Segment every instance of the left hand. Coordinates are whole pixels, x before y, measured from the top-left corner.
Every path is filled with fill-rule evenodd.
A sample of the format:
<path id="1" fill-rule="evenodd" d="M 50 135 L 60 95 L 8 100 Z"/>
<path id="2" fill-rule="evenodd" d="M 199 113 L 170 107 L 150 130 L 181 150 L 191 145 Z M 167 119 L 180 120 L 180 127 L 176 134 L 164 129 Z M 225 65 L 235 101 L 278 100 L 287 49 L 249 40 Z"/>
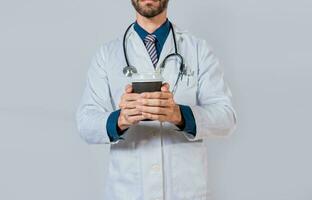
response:
<path id="1" fill-rule="evenodd" d="M 161 92 L 149 92 L 141 93 L 141 98 L 138 100 L 139 104 L 137 107 L 138 110 L 141 111 L 143 116 L 148 119 L 154 120 L 158 120 L 162 122 L 166 121 L 172 123 L 176 125 L 181 125 L 184 123 L 183 120 L 180 110 L 179 105 L 176 104 L 173 98 L 173 94 L 169 91 L 169 87 L 170 87 L 168 83 L 165 83 L 161 88 Z"/>

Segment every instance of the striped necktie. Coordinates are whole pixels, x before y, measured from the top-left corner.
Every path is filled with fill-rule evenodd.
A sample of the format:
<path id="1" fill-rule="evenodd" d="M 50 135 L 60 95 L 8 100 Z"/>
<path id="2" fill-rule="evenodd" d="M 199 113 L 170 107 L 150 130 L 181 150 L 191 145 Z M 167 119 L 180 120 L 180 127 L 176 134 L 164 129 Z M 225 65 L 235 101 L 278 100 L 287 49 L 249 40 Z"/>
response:
<path id="1" fill-rule="evenodd" d="M 156 36 L 151 34 L 147 35 L 144 41 L 146 48 L 150 56 L 152 62 L 154 66 L 155 68 L 158 61 L 158 57 L 156 49 L 156 43 L 155 45 L 156 40 Z"/>

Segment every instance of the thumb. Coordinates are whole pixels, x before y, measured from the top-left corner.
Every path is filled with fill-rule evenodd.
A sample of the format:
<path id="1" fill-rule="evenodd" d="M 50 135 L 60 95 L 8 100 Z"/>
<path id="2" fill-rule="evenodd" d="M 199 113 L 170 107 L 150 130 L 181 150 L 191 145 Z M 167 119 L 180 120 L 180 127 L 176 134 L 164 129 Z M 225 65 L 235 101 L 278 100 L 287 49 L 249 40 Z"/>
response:
<path id="1" fill-rule="evenodd" d="M 131 84 L 127 84 L 125 88 L 125 92 L 127 93 L 131 93 L 132 91 L 132 85 Z"/>
<path id="2" fill-rule="evenodd" d="M 170 85 L 168 83 L 164 83 L 161 88 L 162 93 L 163 92 L 165 92 L 169 91 Z"/>

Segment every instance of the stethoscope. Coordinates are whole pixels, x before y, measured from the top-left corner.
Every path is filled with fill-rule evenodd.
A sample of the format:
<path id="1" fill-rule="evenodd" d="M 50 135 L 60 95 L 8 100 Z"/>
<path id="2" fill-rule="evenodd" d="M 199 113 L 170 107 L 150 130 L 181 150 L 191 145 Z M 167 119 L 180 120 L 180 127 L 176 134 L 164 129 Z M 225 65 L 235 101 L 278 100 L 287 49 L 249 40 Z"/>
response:
<path id="1" fill-rule="evenodd" d="M 180 62 L 179 72 L 176 81 L 172 90 L 172 93 L 175 93 L 179 79 L 181 79 L 182 81 L 183 76 L 185 73 L 185 66 L 183 57 L 178 52 L 177 46 L 176 37 L 173 26 L 171 22 L 169 22 L 170 26 L 170 29 L 172 32 L 174 42 L 175 52 L 168 55 L 167 55 L 163 61 L 160 66 L 160 70 L 163 71 L 164 68 L 167 61 L 170 57 L 178 57 Z M 127 53 L 126 48 L 126 37 L 130 29 L 134 23 L 132 23 L 127 29 L 123 37 L 123 50 L 124 56 L 127 66 L 126 65 L 123 69 L 123 74 L 127 77 L 132 77 L 132 75 L 138 73 L 136 68 L 135 67 L 130 65 L 129 62 Z"/>

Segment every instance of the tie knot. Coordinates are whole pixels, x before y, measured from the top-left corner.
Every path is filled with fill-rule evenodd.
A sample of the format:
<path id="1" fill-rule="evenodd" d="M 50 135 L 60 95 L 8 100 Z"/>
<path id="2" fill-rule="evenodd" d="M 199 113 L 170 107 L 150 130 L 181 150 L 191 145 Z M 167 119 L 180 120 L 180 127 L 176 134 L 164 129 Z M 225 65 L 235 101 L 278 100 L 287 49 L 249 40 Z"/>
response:
<path id="1" fill-rule="evenodd" d="M 152 34 L 148 34 L 145 38 L 145 42 L 150 42 L 154 43 L 156 39 L 156 36 Z"/>

